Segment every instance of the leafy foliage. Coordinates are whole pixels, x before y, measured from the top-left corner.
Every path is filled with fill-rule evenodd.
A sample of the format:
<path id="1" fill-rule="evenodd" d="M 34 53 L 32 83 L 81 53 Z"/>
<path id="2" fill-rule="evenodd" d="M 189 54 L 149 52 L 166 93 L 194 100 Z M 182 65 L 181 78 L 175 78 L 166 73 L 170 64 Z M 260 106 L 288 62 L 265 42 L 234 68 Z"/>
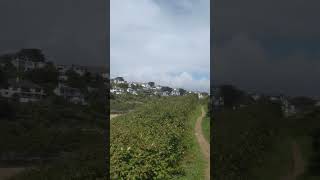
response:
<path id="1" fill-rule="evenodd" d="M 110 151 L 111 157 L 111 179 L 169 179 L 178 174 L 184 174 L 179 164 L 186 150 L 186 145 L 184 140 L 184 136 L 186 132 L 186 123 L 190 117 L 189 117 L 197 105 L 197 98 L 194 96 L 187 96 L 183 97 L 172 97 L 151 101 L 135 111 L 116 118 L 111 121 L 111 147 Z"/>

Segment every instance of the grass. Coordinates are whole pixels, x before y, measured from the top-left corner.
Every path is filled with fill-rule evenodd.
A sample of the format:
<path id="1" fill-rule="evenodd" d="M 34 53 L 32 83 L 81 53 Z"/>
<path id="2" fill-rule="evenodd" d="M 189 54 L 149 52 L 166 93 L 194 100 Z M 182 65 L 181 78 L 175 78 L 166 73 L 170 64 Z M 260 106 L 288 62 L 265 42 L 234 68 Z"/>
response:
<path id="1" fill-rule="evenodd" d="M 189 150 L 188 151 L 183 161 L 182 162 L 182 168 L 184 169 L 185 173 L 186 174 L 182 177 L 178 177 L 174 179 L 179 180 L 193 180 L 204 179 L 204 174 L 205 166 L 206 166 L 204 158 L 202 155 L 201 150 L 199 146 L 196 138 L 194 134 L 194 129 L 197 118 L 201 115 L 201 106 L 198 106 L 196 112 L 190 118 L 190 120 L 188 124 L 187 124 L 190 129 L 188 132 L 190 133 L 186 135 L 186 142 Z"/>
<path id="2" fill-rule="evenodd" d="M 261 165 L 254 169 L 252 171 L 255 176 L 261 180 L 279 179 L 281 177 L 285 177 L 290 171 L 290 167 L 292 160 L 292 140 L 289 138 L 283 137 L 279 137 L 279 139 L 274 141 L 273 143 L 273 147 L 267 152 L 263 155 L 265 159 Z"/>

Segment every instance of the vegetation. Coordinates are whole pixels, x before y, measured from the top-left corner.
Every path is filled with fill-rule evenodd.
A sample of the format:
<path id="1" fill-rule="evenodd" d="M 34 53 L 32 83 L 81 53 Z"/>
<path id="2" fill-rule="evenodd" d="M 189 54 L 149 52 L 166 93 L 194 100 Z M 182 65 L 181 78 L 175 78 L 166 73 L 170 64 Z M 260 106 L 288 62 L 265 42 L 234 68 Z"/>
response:
<path id="1" fill-rule="evenodd" d="M 87 106 L 73 104 L 63 98 L 53 94 L 53 89 L 58 85 L 58 73 L 52 63 L 46 62 L 46 66 L 42 68 L 30 70 L 19 73 L 20 78 L 31 81 L 44 88 L 46 95 L 42 100 L 32 103 L 20 103 L 13 98 L 0 98 L 0 158 L 2 167 L 25 167 L 26 170 L 12 178 L 12 180 L 29 179 L 37 180 L 48 179 L 48 180 L 63 179 L 67 180 L 74 179 L 84 180 L 91 179 L 107 178 L 106 173 L 107 171 L 105 155 L 105 136 L 104 132 L 107 125 L 105 112 L 109 105 L 106 102 L 106 89 L 102 79 L 93 74 L 87 74 L 81 77 L 77 74 L 73 72 L 67 72 L 70 77 L 67 83 L 74 88 L 80 88 L 88 103 Z M 8 79 L 17 77 L 18 73 L 13 65 L 9 61 L 17 56 L 35 61 L 45 61 L 44 56 L 40 50 L 32 49 L 25 49 L 15 54 L 0 57 L 1 61 L 7 61 L 9 62 L 0 68 L 0 87 L 5 86 Z M 87 87 L 94 87 L 93 92 L 88 92 Z"/>
<path id="2" fill-rule="evenodd" d="M 214 115 L 212 142 L 214 142 L 214 149 L 212 149 L 213 166 L 213 178 L 216 179 L 276 179 L 287 174 L 291 161 L 290 147 L 288 142 L 287 135 L 283 130 L 285 126 L 281 122 L 282 115 L 281 114 L 280 107 L 276 104 L 255 104 L 235 111 L 227 109 L 220 112 L 215 112 Z M 281 160 L 277 160 L 278 163 L 276 167 L 275 164 L 274 157 L 281 158 Z"/>
<path id="3" fill-rule="evenodd" d="M 188 124 L 198 106 L 197 97 L 193 96 L 185 96 L 183 97 L 170 97 L 151 100 L 134 111 L 116 118 L 111 121 L 111 147 L 110 151 L 111 157 L 111 179 L 168 179 L 185 175 L 184 169 L 182 163 L 186 153 L 188 152 L 190 136 L 188 136 L 190 128 Z"/>
<path id="4" fill-rule="evenodd" d="M 127 94 L 123 94 L 121 95 L 113 95 L 110 100 L 110 109 L 111 113 L 123 113 L 131 111 L 138 108 L 142 106 L 150 101 L 156 100 L 160 98 L 156 96 L 151 97 L 146 95 L 135 95 Z"/>

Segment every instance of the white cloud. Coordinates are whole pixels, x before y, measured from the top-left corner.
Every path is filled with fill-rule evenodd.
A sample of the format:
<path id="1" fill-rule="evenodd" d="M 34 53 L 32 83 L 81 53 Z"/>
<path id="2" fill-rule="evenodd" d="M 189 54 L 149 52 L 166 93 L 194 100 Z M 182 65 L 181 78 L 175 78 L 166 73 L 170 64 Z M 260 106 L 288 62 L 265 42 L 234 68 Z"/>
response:
<path id="1" fill-rule="evenodd" d="M 204 90 L 209 91 L 210 55 L 210 39 L 209 0 L 192 1 L 192 0 L 171 1 L 141 0 L 134 1 L 130 0 L 111 0 L 111 72 L 111 76 L 125 76 L 128 80 L 139 81 L 154 81 L 159 84 L 177 86 L 194 90 Z M 204 78 L 197 78 L 193 77 L 193 73 L 204 74 Z"/>

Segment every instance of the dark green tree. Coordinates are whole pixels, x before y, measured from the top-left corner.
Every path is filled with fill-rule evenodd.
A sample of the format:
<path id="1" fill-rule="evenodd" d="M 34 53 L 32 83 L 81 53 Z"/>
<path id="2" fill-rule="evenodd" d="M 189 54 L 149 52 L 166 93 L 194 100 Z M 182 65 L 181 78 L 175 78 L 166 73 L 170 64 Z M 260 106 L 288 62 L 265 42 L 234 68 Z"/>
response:
<path id="1" fill-rule="evenodd" d="M 187 91 L 181 88 L 179 88 L 179 91 L 180 95 L 185 95 Z"/>
<path id="2" fill-rule="evenodd" d="M 24 59 L 28 58 L 27 59 L 38 62 L 43 62 L 45 61 L 45 57 L 43 53 L 42 54 L 42 50 L 38 49 L 24 49 L 20 50 L 17 54 L 18 58 Z"/>
<path id="3" fill-rule="evenodd" d="M 155 83 L 153 82 L 148 82 L 148 85 L 152 87 L 156 86 L 155 85 Z"/>
<path id="4" fill-rule="evenodd" d="M 239 103 L 244 94 L 243 92 L 232 85 L 222 85 L 220 88 L 220 96 L 223 97 L 224 101 L 224 105 L 229 108 L 233 107 L 234 106 Z"/>
<path id="5" fill-rule="evenodd" d="M 86 88 L 86 84 L 87 86 L 85 79 L 83 78 L 77 73 L 73 70 L 68 70 L 66 73 L 66 74 L 68 77 L 68 79 L 67 84 L 72 87 L 77 88 L 83 89 Z"/>

